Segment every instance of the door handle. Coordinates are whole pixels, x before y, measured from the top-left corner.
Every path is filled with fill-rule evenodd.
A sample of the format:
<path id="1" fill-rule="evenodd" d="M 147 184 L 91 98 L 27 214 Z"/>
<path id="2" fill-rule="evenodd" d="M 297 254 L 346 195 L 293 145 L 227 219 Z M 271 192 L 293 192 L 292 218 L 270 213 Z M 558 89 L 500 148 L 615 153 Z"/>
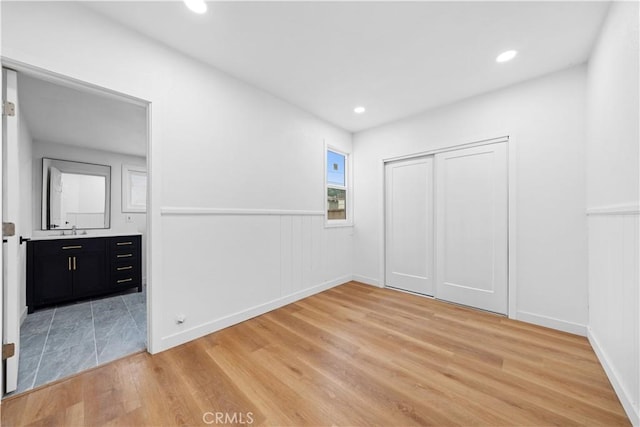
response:
<path id="1" fill-rule="evenodd" d="M 21 245 L 25 242 L 27 242 L 31 240 L 31 238 L 25 238 L 21 236 L 20 237 L 20 245 Z"/>
<path id="2" fill-rule="evenodd" d="M 73 260 L 73 270 L 75 271 L 77 269 L 76 262 L 76 258 L 74 255 Z"/>
<path id="3" fill-rule="evenodd" d="M 71 271 L 71 257 L 68 257 L 68 271 Z"/>

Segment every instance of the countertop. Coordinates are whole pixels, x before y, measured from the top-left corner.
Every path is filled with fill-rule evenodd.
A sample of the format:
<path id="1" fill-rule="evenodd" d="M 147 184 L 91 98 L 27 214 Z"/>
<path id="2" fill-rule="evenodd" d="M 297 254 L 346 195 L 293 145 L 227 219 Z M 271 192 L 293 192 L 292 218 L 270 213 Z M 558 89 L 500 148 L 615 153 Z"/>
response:
<path id="1" fill-rule="evenodd" d="M 138 235 L 142 235 L 142 233 L 136 232 L 131 232 L 97 233 L 98 232 L 90 233 L 85 234 L 69 235 L 71 234 L 59 235 L 61 234 L 47 235 L 35 236 L 31 237 L 31 241 L 49 240 L 66 239 L 80 239 L 89 238 L 110 237 L 127 236 Z"/>

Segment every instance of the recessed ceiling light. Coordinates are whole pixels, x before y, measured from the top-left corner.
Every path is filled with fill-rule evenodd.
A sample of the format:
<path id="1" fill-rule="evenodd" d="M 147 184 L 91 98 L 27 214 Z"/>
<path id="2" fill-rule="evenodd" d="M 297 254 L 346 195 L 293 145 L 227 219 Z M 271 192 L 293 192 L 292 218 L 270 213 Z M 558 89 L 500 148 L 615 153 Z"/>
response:
<path id="1" fill-rule="evenodd" d="M 192 11 L 199 14 L 204 14 L 207 10 L 207 6 L 204 0 L 183 0 L 186 6 Z"/>
<path id="2" fill-rule="evenodd" d="M 503 62 L 507 62 L 513 59 L 517 55 L 517 51 L 513 50 L 509 50 L 502 53 L 496 57 L 496 62 L 503 63 Z"/>
<path id="3" fill-rule="evenodd" d="M 365 107 L 359 106 L 354 108 L 354 112 L 357 114 L 362 114 L 366 111 Z"/>

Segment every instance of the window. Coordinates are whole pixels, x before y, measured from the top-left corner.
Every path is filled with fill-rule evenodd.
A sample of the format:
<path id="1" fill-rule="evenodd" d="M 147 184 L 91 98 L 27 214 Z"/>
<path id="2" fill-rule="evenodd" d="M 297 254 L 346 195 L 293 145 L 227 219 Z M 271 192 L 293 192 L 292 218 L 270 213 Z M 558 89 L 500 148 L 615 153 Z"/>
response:
<path id="1" fill-rule="evenodd" d="M 146 212 L 147 184 L 147 173 L 145 168 L 140 166 L 124 165 L 122 167 L 122 212 Z"/>
<path id="2" fill-rule="evenodd" d="M 348 186 L 349 182 L 348 169 L 348 155 L 328 147 L 326 151 L 326 219 L 328 224 L 336 225 L 344 223 L 346 224 L 349 219 L 349 191 Z"/>

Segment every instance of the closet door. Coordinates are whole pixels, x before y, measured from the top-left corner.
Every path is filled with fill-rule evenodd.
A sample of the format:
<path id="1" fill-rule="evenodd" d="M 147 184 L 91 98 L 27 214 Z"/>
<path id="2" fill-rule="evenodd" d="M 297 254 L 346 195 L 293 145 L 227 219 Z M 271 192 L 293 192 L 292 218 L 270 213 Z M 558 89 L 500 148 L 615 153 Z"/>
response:
<path id="1" fill-rule="evenodd" d="M 385 167 L 385 192 L 386 286 L 397 288 L 427 295 L 434 295 L 433 256 L 433 156 L 387 163 Z"/>
<path id="2" fill-rule="evenodd" d="M 436 243 L 437 259 L 436 298 L 503 314 L 507 314 L 508 260 L 508 212 L 507 149 L 506 142 L 436 154 Z"/>

